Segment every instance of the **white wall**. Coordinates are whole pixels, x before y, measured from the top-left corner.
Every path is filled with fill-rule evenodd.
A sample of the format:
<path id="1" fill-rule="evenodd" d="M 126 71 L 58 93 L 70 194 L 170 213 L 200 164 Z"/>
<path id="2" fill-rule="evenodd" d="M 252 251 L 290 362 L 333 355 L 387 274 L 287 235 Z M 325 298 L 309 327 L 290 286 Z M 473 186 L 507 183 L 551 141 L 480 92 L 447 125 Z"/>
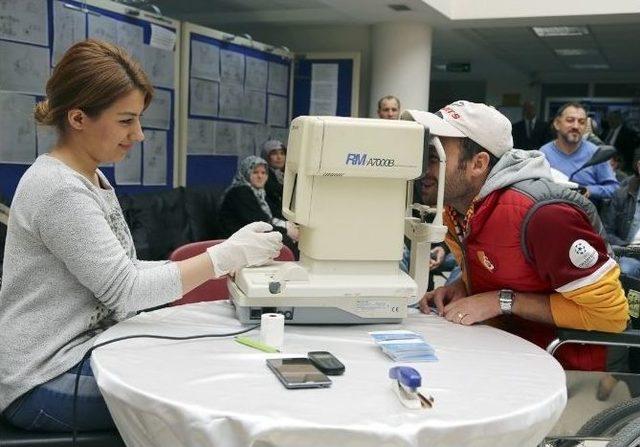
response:
<path id="1" fill-rule="evenodd" d="M 361 71 L 359 105 L 359 114 L 364 117 L 368 116 L 370 86 L 371 56 L 370 27 L 366 25 L 354 25 L 344 26 L 340 25 L 314 26 L 304 25 L 306 26 L 252 26 L 248 28 L 236 27 L 223 30 L 238 35 L 248 33 L 257 41 L 272 45 L 284 45 L 295 53 L 322 52 L 361 52 Z"/>
<path id="2" fill-rule="evenodd" d="M 432 28 L 422 23 L 405 23 L 392 22 L 373 25 L 371 31 L 372 60 L 371 81 L 371 90 L 369 106 L 370 116 L 374 117 L 379 98 L 390 94 L 399 98 L 402 108 L 424 110 L 428 109 L 432 45 Z"/>

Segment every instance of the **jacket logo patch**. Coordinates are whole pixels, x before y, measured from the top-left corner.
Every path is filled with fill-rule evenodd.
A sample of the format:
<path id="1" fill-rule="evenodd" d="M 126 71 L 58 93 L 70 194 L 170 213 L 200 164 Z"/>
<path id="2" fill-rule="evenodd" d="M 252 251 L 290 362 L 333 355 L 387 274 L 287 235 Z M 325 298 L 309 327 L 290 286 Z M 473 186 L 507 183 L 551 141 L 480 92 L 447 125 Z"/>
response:
<path id="1" fill-rule="evenodd" d="M 574 241 L 569 250 L 569 257 L 572 264 L 576 267 L 583 269 L 590 268 L 596 264 L 598 257 L 598 253 L 596 249 L 586 241 L 579 238 L 578 240 Z"/>
<path id="2" fill-rule="evenodd" d="M 494 265 L 484 252 L 485 251 L 478 251 L 477 254 L 478 259 L 480 262 L 488 271 L 493 273 L 494 269 L 495 271 L 495 267 Z"/>

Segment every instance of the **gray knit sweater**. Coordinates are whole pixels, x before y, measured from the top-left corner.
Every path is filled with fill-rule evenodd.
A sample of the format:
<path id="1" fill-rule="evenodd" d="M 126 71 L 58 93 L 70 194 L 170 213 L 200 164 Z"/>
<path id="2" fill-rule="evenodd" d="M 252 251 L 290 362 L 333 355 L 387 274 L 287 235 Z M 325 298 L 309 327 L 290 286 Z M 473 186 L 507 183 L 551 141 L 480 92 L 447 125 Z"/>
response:
<path id="1" fill-rule="evenodd" d="M 98 188 L 84 177 L 48 154 L 38 158 L 20 180 L 11 207 L 5 251 L 2 285 L 0 292 L 0 411 L 4 410 L 11 402 L 34 387 L 63 373 L 79 362 L 102 330 L 136 311 L 172 301 L 181 297 L 181 278 L 176 264 L 169 262 L 146 262 L 137 260 L 131 236 L 115 194 L 107 179 L 98 171 L 102 188 Z"/>

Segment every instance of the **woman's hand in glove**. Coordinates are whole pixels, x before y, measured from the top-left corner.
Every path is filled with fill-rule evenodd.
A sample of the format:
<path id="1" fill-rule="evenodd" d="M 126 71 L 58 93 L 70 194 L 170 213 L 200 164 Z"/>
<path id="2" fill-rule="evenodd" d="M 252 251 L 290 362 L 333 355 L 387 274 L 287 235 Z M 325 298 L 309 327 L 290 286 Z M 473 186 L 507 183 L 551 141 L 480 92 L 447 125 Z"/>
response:
<path id="1" fill-rule="evenodd" d="M 282 247 L 282 235 L 274 231 L 270 224 L 263 222 L 254 222 L 245 226 L 233 234 L 225 241 L 208 248 L 207 252 L 212 261 L 215 277 L 220 277 L 227 274 L 234 273 L 244 267 L 263 265 L 278 256 Z"/>

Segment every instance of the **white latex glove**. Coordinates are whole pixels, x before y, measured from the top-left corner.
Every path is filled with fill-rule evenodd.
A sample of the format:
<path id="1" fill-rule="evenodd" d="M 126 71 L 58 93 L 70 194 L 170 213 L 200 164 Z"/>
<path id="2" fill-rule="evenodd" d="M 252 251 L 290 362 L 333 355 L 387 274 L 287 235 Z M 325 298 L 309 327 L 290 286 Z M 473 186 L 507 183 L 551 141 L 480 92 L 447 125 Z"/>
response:
<path id="1" fill-rule="evenodd" d="M 244 267 L 262 265 L 277 257 L 282 247 L 282 235 L 274 231 L 270 224 L 263 222 L 253 222 L 240 229 L 223 242 L 208 248 L 207 252 L 211 259 L 214 269 L 214 275 L 218 277 L 235 272 Z"/>
<path id="2" fill-rule="evenodd" d="M 298 227 L 294 222 L 286 221 L 286 230 L 287 236 L 288 236 L 293 240 L 297 242 L 299 238 L 299 229 Z"/>

